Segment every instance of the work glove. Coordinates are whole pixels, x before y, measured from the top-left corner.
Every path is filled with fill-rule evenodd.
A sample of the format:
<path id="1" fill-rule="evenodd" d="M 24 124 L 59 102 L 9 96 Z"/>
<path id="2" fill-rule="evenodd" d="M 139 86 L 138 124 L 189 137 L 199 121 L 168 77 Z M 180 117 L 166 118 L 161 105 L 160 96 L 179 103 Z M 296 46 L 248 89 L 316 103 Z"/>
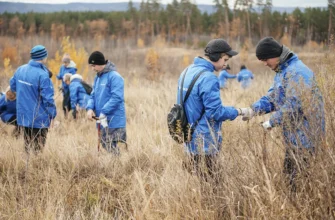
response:
<path id="1" fill-rule="evenodd" d="M 269 120 L 262 123 L 263 128 L 267 130 L 271 130 L 272 126 Z"/>
<path id="2" fill-rule="evenodd" d="M 108 127 L 107 117 L 103 114 L 101 113 L 99 117 L 99 120 L 102 127 L 104 128 Z"/>
<path id="3" fill-rule="evenodd" d="M 247 121 L 251 119 L 255 114 L 255 113 L 250 107 L 248 108 L 240 108 L 241 112 L 242 118 L 243 121 Z"/>

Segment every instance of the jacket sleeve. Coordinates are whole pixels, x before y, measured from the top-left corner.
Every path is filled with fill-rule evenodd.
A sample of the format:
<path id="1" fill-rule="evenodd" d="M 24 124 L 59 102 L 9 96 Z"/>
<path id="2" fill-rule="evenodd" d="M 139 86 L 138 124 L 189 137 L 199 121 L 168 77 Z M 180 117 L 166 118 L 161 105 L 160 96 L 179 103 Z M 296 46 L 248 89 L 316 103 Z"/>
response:
<path id="1" fill-rule="evenodd" d="M 16 78 L 15 80 L 16 76 L 15 73 L 12 78 L 10 80 L 10 89 L 15 92 L 16 92 Z"/>
<path id="2" fill-rule="evenodd" d="M 240 73 L 238 73 L 237 78 L 238 83 L 239 82 L 242 81 L 242 78 Z"/>
<path id="3" fill-rule="evenodd" d="M 220 90 L 219 83 L 216 76 L 213 75 L 209 77 L 204 77 L 204 81 L 203 82 L 199 84 L 200 95 L 203 101 L 205 110 L 205 114 L 208 119 L 213 119 L 216 121 L 234 120 L 238 115 L 238 111 L 233 107 L 223 106 L 221 101 L 220 94 Z"/>
<path id="4" fill-rule="evenodd" d="M 94 103 L 95 97 L 95 90 L 97 78 L 97 75 L 94 80 L 93 87 L 92 85 L 93 89 L 89 97 L 88 102 L 87 100 L 86 110 L 91 110 L 95 111 L 95 101 Z"/>
<path id="5" fill-rule="evenodd" d="M 302 106 L 302 99 L 303 93 L 309 94 L 310 88 L 311 90 L 311 86 L 308 82 L 306 83 L 304 79 L 301 78 L 299 74 L 295 74 L 289 78 L 289 81 L 286 87 L 285 97 L 285 101 L 283 105 L 273 114 L 271 115 L 270 120 L 270 124 L 273 126 L 280 125 L 283 123 L 284 117 L 288 120 L 296 120 L 301 116 L 303 115 Z"/>
<path id="6" fill-rule="evenodd" d="M 106 115 L 109 114 L 110 114 L 118 108 L 120 104 L 124 101 L 124 81 L 122 77 L 118 76 L 114 76 L 110 78 L 108 83 L 110 87 L 110 92 L 111 96 L 109 100 L 106 102 L 101 110 L 102 113 Z"/>
<path id="7" fill-rule="evenodd" d="M 72 84 L 71 86 L 71 83 L 69 87 L 70 93 L 70 99 L 71 105 L 71 109 L 75 110 L 76 109 L 76 105 L 78 101 L 77 95 L 78 97 L 78 91 L 79 87 Z"/>
<path id="8" fill-rule="evenodd" d="M 62 72 L 63 66 L 64 65 L 62 65 L 57 76 L 55 77 L 59 80 L 63 80 Z"/>
<path id="9" fill-rule="evenodd" d="M 42 102 L 50 118 L 53 119 L 55 118 L 57 113 L 55 104 L 54 99 L 54 90 L 53 85 L 51 80 L 46 73 L 41 77 L 40 84 L 40 92 L 42 100 Z"/>
<path id="10" fill-rule="evenodd" d="M 5 95 L 2 95 L 0 98 L 0 115 L 6 111 L 6 106 Z"/>
<path id="11" fill-rule="evenodd" d="M 230 73 L 226 72 L 225 75 L 227 78 L 231 78 L 232 80 L 232 78 L 236 78 L 236 75 L 228 74 Z"/>
<path id="12" fill-rule="evenodd" d="M 251 107 L 255 113 L 256 112 L 258 114 L 264 114 L 269 113 L 275 110 L 275 107 L 273 101 L 274 90 L 273 85 L 268 91 L 267 95 L 262 97 L 261 98 L 261 99 L 254 103 Z"/>

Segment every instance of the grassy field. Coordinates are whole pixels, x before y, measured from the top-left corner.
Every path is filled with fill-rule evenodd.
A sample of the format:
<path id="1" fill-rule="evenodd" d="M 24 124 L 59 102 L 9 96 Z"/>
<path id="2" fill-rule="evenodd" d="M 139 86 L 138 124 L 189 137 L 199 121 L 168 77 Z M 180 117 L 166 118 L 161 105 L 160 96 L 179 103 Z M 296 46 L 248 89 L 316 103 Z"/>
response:
<path id="1" fill-rule="evenodd" d="M 280 129 L 274 129 L 270 132 L 265 133 L 258 123 L 267 119 L 269 115 L 259 117 L 247 123 L 238 118 L 234 121 L 224 122 L 222 128 L 224 138 L 219 160 L 220 171 L 215 180 L 207 182 L 195 175 L 189 173 L 181 167 L 185 157 L 182 146 L 175 144 L 169 135 L 166 123 L 166 114 L 175 101 L 178 75 L 182 69 L 180 62 L 185 51 L 181 53 L 176 49 L 169 53 L 169 49 L 160 50 L 163 75 L 155 81 L 150 81 L 145 78 L 146 70 L 135 57 L 146 53 L 141 51 L 130 56 L 133 62 L 127 63 L 120 58 L 113 59 L 125 79 L 125 95 L 127 118 L 128 152 L 123 147 L 120 158 L 110 155 L 103 151 L 97 152 L 97 132 L 93 123 L 83 118 L 76 121 L 64 118 L 61 109 L 61 96 L 55 95 L 58 111 L 59 126 L 50 130 L 44 152 L 37 156 L 25 154 L 22 137 L 15 139 L 10 136 L 12 127 L 0 124 L 0 144 L 1 148 L 0 161 L 0 219 L 334 219 L 335 203 L 335 154 L 334 150 L 335 134 L 334 110 L 335 98 L 334 86 L 335 80 L 333 61 L 335 57 L 332 53 L 315 56 L 306 55 L 301 57 L 316 72 L 326 105 L 327 129 L 327 139 L 309 170 L 309 176 L 299 178 L 297 195 L 292 197 L 282 174 L 282 167 L 284 152 Z M 235 80 L 221 94 L 224 105 L 232 105 L 238 107 L 246 107 L 265 94 L 272 82 L 274 74 L 259 64 L 252 55 L 246 65 L 254 72 L 255 80 L 249 89 L 243 91 Z M 240 62 L 238 57 L 230 61 L 234 74 L 238 71 Z M 187 51 L 190 56 L 200 55 L 202 51 Z M 110 57 L 116 56 L 111 53 Z"/>

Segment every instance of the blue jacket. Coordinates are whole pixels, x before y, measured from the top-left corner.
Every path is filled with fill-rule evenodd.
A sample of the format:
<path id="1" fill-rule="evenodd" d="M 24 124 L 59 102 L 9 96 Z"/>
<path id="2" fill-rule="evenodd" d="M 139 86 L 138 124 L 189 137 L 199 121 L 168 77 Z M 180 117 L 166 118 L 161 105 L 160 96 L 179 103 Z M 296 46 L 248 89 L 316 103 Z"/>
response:
<path id="1" fill-rule="evenodd" d="M 97 74 L 94 80 L 93 89 L 89 100 L 86 108 L 87 110 L 92 109 L 98 117 L 102 113 L 107 116 L 108 124 L 109 128 L 126 128 L 126 117 L 124 99 L 124 80 L 118 72 L 116 72 L 116 68 L 112 62 L 108 61 L 103 71 Z"/>
<path id="2" fill-rule="evenodd" d="M 184 104 L 186 115 L 189 123 L 194 125 L 199 118 L 200 118 L 199 122 L 192 136 L 192 142 L 185 144 L 186 151 L 192 154 L 216 154 L 220 150 L 222 141 L 221 125 L 224 120 L 234 120 L 238 115 L 238 111 L 233 107 L 227 107 L 222 105 L 220 94 L 220 90 L 218 77 L 214 73 L 214 66 L 208 61 L 200 57 L 196 57 L 193 64 L 190 65 L 187 70 L 184 70 L 179 79 L 178 84 L 178 89 L 177 102 L 180 103 L 180 92 L 181 82 L 184 72 L 187 71 L 183 86 L 183 97 L 185 97 L 187 90 L 190 85 L 193 78 L 204 69 L 205 71 L 197 80 L 191 92 L 189 97 Z M 203 110 L 204 110 L 204 114 L 202 115 Z"/>
<path id="3" fill-rule="evenodd" d="M 314 73 L 295 55 L 294 55 L 278 67 L 279 71 L 275 74 L 274 82 L 267 95 L 263 97 L 252 105 L 252 109 L 259 114 L 274 112 L 270 118 L 270 124 L 273 126 L 281 126 L 283 129 L 283 134 L 287 145 L 314 149 L 314 141 L 318 140 L 323 137 L 325 130 L 324 105 L 322 95 L 316 84 Z"/>
<path id="4" fill-rule="evenodd" d="M 63 65 L 62 65 L 58 74 L 56 77 L 57 77 L 57 79 L 62 81 L 63 94 L 67 94 L 65 93 L 69 92 L 69 87 L 63 80 L 63 76 L 67 73 L 71 73 L 72 75 L 76 74 L 77 70 L 76 65 L 73 61 L 70 61 L 70 63 L 67 68 Z"/>
<path id="5" fill-rule="evenodd" d="M 0 117 L 3 122 L 8 123 L 14 116 L 16 119 L 16 100 L 12 101 L 6 100 L 6 95 L 1 93 L 0 96 Z"/>
<path id="6" fill-rule="evenodd" d="M 56 114 L 56 108 L 54 100 L 54 90 L 52 82 L 49 77 L 49 73 L 46 68 L 43 64 L 32 60 L 30 60 L 28 64 L 23 65 L 18 68 L 10 80 L 10 86 L 12 91 L 16 91 L 17 113 L 17 119 L 18 125 L 26 127 L 35 128 L 48 128 L 51 120 L 55 118 Z"/>
<path id="7" fill-rule="evenodd" d="M 70 92 L 71 107 L 72 109 L 76 109 L 76 107 L 78 104 L 80 108 L 85 109 L 87 105 L 89 98 L 90 100 L 90 95 L 87 94 L 81 82 L 81 79 L 73 79 L 70 84 L 69 86 Z"/>
<path id="8" fill-rule="evenodd" d="M 220 88 L 225 88 L 227 80 L 227 79 L 231 79 L 236 78 L 236 75 L 232 75 L 227 72 L 226 70 L 222 70 L 219 75 L 219 78 Z"/>
<path id="9" fill-rule="evenodd" d="M 237 78 L 238 82 L 242 82 L 241 83 L 242 88 L 246 88 L 250 86 L 251 82 L 251 81 L 254 77 L 254 76 L 250 70 L 246 69 L 243 69 L 238 73 Z"/>

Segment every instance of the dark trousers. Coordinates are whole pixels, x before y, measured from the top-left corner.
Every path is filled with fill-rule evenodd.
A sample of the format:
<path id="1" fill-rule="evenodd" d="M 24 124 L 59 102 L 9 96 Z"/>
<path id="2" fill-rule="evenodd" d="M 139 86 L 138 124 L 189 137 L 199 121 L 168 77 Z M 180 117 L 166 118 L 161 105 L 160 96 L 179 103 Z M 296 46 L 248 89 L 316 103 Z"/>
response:
<path id="1" fill-rule="evenodd" d="M 63 96 L 63 101 L 62 105 L 64 113 L 64 115 L 66 118 L 68 113 L 71 109 L 70 93 L 71 92 L 66 92 L 68 93 L 64 93 Z"/>
<path id="2" fill-rule="evenodd" d="M 200 177 L 204 178 L 207 182 L 208 178 L 215 178 L 215 176 L 218 170 L 217 161 L 217 155 L 193 155 L 193 154 L 188 156 L 187 160 L 184 164 L 183 162 L 183 167 L 187 169 L 190 173 L 195 173 Z"/>
<path id="3" fill-rule="evenodd" d="M 24 137 L 25 149 L 28 154 L 31 150 L 32 151 L 35 153 L 37 153 L 43 150 L 44 146 L 45 146 L 47 134 L 48 132 L 48 128 L 37 128 L 23 127 L 24 135 Z"/>
<path id="4" fill-rule="evenodd" d="M 122 143 L 126 145 L 127 148 L 126 137 L 126 128 L 102 128 L 101 126 L 101 143 L 104 149 L 107 151 L 116 155 L 118 155 L 120 154 L 120 150 L 118 146 L 117 147 L 118 143 Z"/>
<path id="5" fill-rule="evenodd" d="M 314 153 L 312 150 L 304 149 L 291 148 L 287 148 L 285 153 L 284 166 L 283 172 L 287 175 L 287 179 L 289 183 L 292 192 L 296 192 L 297 188 L 297 185 L 296 180 L 298 175 L 305 176 L 307 175 L 306 169 L 309 167 L 310 163 L 309 163 Z"/>

